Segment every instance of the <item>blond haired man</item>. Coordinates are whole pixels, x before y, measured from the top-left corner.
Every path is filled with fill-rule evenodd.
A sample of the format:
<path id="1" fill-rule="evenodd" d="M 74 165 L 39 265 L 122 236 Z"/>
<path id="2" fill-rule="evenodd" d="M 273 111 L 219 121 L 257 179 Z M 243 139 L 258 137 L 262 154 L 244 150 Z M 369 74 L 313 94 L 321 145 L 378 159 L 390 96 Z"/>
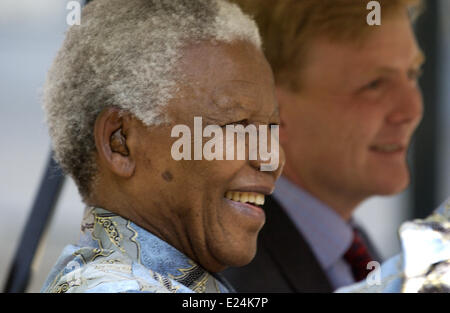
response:
<path id="1" fill-rule="evenodd" d="M 420 11 L 421 2 L 414 0 L 380 0 L 381 26 L 368 26 L 367 16 L 370 12 L 367 8 L 368 1 L 346 0 L 328 0 L 314 1 L 306 0 L 248 1 L 235 1 L 256 19 L 262 35 L 265 52 L 274 72 L 281 119 L 280 140 L 286 155 L 286 162 L 282 178 L 278 181 L 275 193 L 266 203 L 267 222 L 259 236 L 257 256 L 249 266 L 227 272 L 227 277 L 238 291 L 271 292 L 305 292 L 312 291 L 327 292 L 363 279 L 367 273 L 367 263 L 374 258 L 368 243 L 353 225 L 352 215 L 356 207 L 364 200 L 375 195 L 392 195 L 400 192 L 408 186 L 410 179 L 406 156 L 411 137 L 421 119 L 423 111 L 421 94 L 417 82 L 424 57 L 416 42 L 411 24 Z"/>

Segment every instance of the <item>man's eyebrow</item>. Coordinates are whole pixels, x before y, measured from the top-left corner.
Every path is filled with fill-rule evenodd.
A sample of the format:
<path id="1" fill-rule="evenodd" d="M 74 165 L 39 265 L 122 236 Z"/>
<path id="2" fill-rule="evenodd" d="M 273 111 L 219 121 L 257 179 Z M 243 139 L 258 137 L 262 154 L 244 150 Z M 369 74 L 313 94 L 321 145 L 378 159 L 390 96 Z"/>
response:
<path id="1" fill-rule="evenodd" d="M 237 99 L 226 96 L 221 96 L 223 97 L 216 97 L 212 98 L 211 104 L 213 105 L 217 108 L 223 110 L 221 114 L 230 112 L 234 110 L 245 110 L 245 106 L 243 105 L 242 101 Z"/>
<path id="2" fill-rule="evenodd" d="M 423 52 L 421 50 L 415 57 L 412 62 L 410 68 L 414 69 L 416 68 L 420 68 L 425 62 L 426 58 Z M 379 74 L 394 74 L 398 72 L 398 70 L 397 68 L 389 67 L 385 66 L 387 67 L 382 67 L 378 68 L 375 72 Z"/>
<path id="3" fill-rule="evenodd" d="M 256 83 L 250 81 L 237 79 L 232 79 L 234 80 L 229 80 L 228 82 L 234 83 L 236 82 L 242 84 L 242 83 L 245 84 L 252 85 L 256 85 Z"/>

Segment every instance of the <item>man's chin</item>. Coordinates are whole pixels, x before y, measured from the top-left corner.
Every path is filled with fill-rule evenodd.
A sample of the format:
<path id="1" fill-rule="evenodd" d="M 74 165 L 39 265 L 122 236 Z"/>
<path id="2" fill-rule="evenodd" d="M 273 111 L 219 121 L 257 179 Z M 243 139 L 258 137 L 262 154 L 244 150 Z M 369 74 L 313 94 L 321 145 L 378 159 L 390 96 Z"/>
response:
<path id="1" fill-rule="evenodd" d="M 410 184 L 409 175 L 408 178 L 400 179 L 399 180 L 397 176 L 397 179 L 385 180 L 381 182 L 375 187 L 377 191 L 374 193 L 380 196 L 393 196 L 398 194 L 406 190 Z"/>
<path id="2" fill-rule="evenodd" d="M 227 268 L 230 267 L 237 267 L 237 268 L 246 266 L 246 265 L 250 264 L 254 257 L 250 258 L 244 261 L 245 260 L 241 260 L 234 262 L 230 263 L 227 267 Z"/>
<path id="3" fill-rule="evenodd" d="M 225 264 L 229 267 L 240 267 L 248 265 L 254 258 L 256 254 L 256 244 L 255 246 L 249 247 L 250 246 L 245 247 L 243 246 L 239 248 L 235 248 L 227 250 L 222 252 L 220 257 L 221 263 Z"/>

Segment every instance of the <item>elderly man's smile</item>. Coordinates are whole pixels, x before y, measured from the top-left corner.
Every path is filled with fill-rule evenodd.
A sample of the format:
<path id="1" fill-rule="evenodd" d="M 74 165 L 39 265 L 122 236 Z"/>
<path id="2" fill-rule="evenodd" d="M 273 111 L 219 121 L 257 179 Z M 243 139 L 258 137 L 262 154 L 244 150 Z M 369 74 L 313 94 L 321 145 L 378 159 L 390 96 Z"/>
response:
<path id="1" fill-rule="evenodd" d="M 262 208 L 265 198 L 265 194 L 253 191 L 248 192 L 246 191 L 227 191 L 224 196 L 224 200 L 228 206 L 230 206 L 243 217 L 250 218 L 249 222 L 253 224 L 253 222 L 258 229 L 265 223 L 265 214 Z"/>
<path id="2" fill-rule="evenodd" d="M 250 203 L 258 206 L 264 204 L 264 194 L 259 193 L 255 192 L 247 192 L 233 191 L 229 191 L 225 193 L 225 198 L 235 201 L 238 201 L 244 203 Z"/>

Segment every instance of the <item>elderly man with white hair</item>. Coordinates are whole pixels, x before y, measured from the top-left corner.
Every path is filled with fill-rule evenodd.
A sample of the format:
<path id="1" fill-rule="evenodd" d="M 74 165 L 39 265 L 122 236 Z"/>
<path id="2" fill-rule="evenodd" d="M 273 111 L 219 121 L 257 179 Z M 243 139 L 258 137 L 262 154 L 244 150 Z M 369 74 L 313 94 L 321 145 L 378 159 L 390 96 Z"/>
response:
<path id="1" fill-rule="evenodd" d="M 263 197 L 271 193 L 284 164 L 284 154 L 280 152 L 278 168 L 272 171 L 261 171 L 262 159 L 212 160 L 200 159 L 176 161 L 171 154 L 171 147 L 176 140 L 170 130 L 176 125 L 193 126 L 195 117 L 201 117 L 206 125 L 266 125 L 279 124 L 278 108 L 275 100 L 272 72 L 261 51 L 259 35 L 255 23 L 235 6 L 223 0 L 95 0 L 84 8 L 80 25 L 70 29 L 49 73 L 44 92 L 44 107 L 57 161 L 66 173 L 73 178 L 87 207 L 81 226 L 82 233 L 79 243 L 65 247 L 44 285 L 42 292 L 227 292 L 233 290 L 217 273 L 230 266 L 247 265 L 255 255 L 257 236 L 265 221 L 264 211 L 258 205 Z"/>

